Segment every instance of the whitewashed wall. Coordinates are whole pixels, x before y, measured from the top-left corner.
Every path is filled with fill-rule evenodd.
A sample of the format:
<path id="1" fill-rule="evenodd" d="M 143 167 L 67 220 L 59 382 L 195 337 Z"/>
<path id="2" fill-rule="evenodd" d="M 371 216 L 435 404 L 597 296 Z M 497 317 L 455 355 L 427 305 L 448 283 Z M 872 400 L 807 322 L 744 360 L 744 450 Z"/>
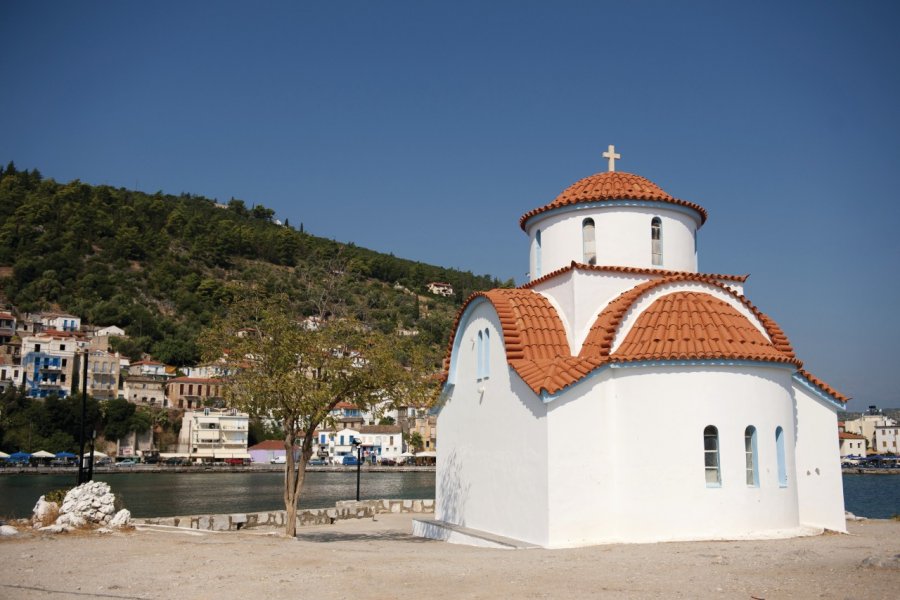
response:
<path id="1" fill-rule="evenodd" d="M 840 462 L 840 445 L 838 440 L 836 407 L 822 400 L 796 380 L 793 385 L 798 421 L 796 479 L 798 483 L 800 519 L 804 524 L 842 532 L 846 531 L 842 478 Z"/>
<path id="2" fill-rule="evenodd" d="M 437 453 L 436 494 L 436 519 L 542 545 L 546 544 L 548 536 L 546 409 L 541 402 L 507 366 L 499 321 L 490 302 L 482 301 L 472 305 L 457 335 L 458 345 L 452 357 L 452 392 L 442 407 L 438 419 L 441 438 Z M 479 382 L 476 378 L 476 338 L 478 330 L 490 330 L 490 377 Z"/>
<path id="3" fill-rule="evenodd" d="M 550 546 L 564 546 L 613 542 L 645 542 L 684 539 L 711 539 L 783 532 L 798 528 L 797 483 L 794 477 L 794 419 L 789 369 L 761 367 L 683 367 L 646 367 L 610 370 L 611 376 L 598 376 L 586 382 L 588 390 L 577 392 L 583 398 L 551 405 L 548 414 L 552 481 L 567 488 L 552 492 Z M 722 487 L 706 487 L 704 468 L 703 431 L 708 424 L 719 428 Z M 745 473 L 744 432 L 748 424 L 757 427 L 760 487 L 747 487 Z M 785 459 L 789 476 L 787 487 L 779 487 L 774 429 L 780 425 L 785 431 Z"/>
<path id="4" fill-rule="evenodd" d="M 600 203 L 553 210 L 530 219 L 527 226 L 531 255 L 529 273 L 532 280 L 568 265 L 573 261 L 583 262 L 582 225 L 584 219 L 591 218 L 595 221 L 596 250 L 596 264 L 648 268 L 656 268 L 692 272 L 698 271 L 694 237 L 699 225 L 698 216 L 665 203 L 657 203 L 652 207 L 634 207 L 607 205 Z M 651 219 L 658 216 L 662 221 L 663 265 L 652 265 L 651 240 Z M 541 263 L 538 271 L 535 237 L 538 230 L 541 231 Z"/>

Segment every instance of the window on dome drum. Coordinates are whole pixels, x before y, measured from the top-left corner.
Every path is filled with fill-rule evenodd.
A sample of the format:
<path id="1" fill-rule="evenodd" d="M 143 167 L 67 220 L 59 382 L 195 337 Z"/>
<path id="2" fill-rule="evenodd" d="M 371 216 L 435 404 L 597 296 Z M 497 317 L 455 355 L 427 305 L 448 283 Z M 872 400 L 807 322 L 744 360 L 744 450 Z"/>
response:
<path id="1" fill-rule="evenodd" d="M 483 332 L 479 331 L 477 335 L 476 358 L 476 377 L 479 381 L 482 377 L 483 360 L 484 346 L 484 341 Z"/>
<path id="2" fill-rule="evenodd" d="M 759 487 L 757 448 L 757 434 L 755 426 L 748 426 L 745 431 L 746 482 L 749 487 Z"/>
<path id="3" fill-rule="evenodd" d="M 719 453 L 718 432 L 716 427 L 709 425 L 704 430 L 705 479 L 706 478 L 706 487 L 721 487 L 721 483 L 719 459 Z"/>
<path id="4" fill-rule="evenodd" d="M 660 217 L 654 217 L 651 222 L 651 242 L 652 264 L 660 267 L 663 263 L 662 246 L 662 223 Z"/>
<path id="5" fill-rule="evenodd" d="M 595 228 L 594 219 L 588 218 L 583 220 L 582 226 L 583 242 L 583 262 L 590 265 L 596 265 L 596 249 Z"/>
<path id="6" fill-rule="evenodd" d="M 787 476 L 785 460 L 784 435 L 782 427 L 778 426 L 775 431 L 777 462 L 779 487 L 787 487 Z"/>
<path id="7" fill-rule="evenodd" d="M 542 261 L 542 240 L 541 231 L 537 230 L 535 234 L 535 278 L 541 277 L 541 273 L 542 267 L 541 263 Z"/>

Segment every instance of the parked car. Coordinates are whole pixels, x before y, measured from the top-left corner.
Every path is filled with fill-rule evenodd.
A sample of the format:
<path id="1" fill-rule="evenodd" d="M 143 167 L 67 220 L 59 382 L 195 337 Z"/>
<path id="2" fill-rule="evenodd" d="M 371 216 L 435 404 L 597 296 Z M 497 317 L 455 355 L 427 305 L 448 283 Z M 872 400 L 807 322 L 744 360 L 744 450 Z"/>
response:
<path id="1" fill-rule="evenodd" d="M 228 458 L 224 460 L 226 464 L 234 466 L 241 466 L 245 464 L 249 463 L 249 459 L 233 458 Z"/>
<path id="2" fill-rule="evenodd" d="M 351 455 L 347 455 L 342 458 L 341 464 L 345 466 L 358 466 L 359 462 L 356 456 Z"/>
<path id="3" fill-rule="evenodd" d="M 134 459 L 128 458 L 127 458 L 115 463 L 115 466 L 118 467 L 133 466 L 139 463 Z"/>
<path id="4" fill-rule="evenodd" d="M 270 461 L 271 464 L 286 464 L 286 456 L 275 456 L 277 457 L 273 457 Z"/>
<path id="5" fill-rule="evenodd" d="M 95 465 L 100 466 L 107 466 L 113 464 L 113 462 L 111 458 L 107 457 L 101 457 L 95 461 Z"/>
<path id="6" fill-rule="evenodd" d="M 311 466 L 323 466 L 327 464 L 325 460 L 322 458 L 313 458 L 307 463 Z"/>
<path id="7" fill-rule="evenodd" d="M 381 458 L 380 463 L 381 465 L 386 466 L 393 466 L 397 465 L 397 461 L 395 459 L 391 458 Z"/>

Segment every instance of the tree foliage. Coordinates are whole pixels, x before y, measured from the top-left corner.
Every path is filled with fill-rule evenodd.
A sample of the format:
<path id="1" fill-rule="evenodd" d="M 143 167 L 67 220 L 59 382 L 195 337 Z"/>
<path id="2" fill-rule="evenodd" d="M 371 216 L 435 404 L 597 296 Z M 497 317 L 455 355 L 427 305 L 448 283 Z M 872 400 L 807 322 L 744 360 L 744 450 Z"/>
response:
<path id="1" fill-rule="evenodd" d="M 287 513 L 286 534 L 291 536 L 295 533 L 297 509 L 305 475 L 305 466 L 312 455 L 316 427 L 333 424 L 330 413 L 340 401 L 349 401 L 363 408 L 410 393 L 423 394 L 418 388 L 435 388 L 425 375 L 432 372 L 419 353 L 403 348 L 408 342 L 367 327 L 345 312 L 332 292 L 341 287 L 335 278 L 326 278 L 310 285 L 304 300 L 318 305 L 319 311 L 314 326 L 300 319 L 290 298 L 284 295 L 265 296 L 253 291 L 232 304 L 227 315 L 202 337 L 207 360 L 224 360 L 232 374 L 228 377 L 225 394 L 229 404 L 247 411 L 253 416 L 271 418 L 280 424 L 286 454 L 284 500 Z M 299 461 L 294 460 L 294 447 L 300 447 Z"/>

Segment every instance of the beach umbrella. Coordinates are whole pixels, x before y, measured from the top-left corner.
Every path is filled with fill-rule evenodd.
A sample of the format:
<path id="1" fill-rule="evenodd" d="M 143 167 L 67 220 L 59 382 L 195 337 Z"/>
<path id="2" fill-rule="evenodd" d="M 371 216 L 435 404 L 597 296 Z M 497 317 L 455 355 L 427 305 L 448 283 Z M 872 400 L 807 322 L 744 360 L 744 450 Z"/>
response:
<path id="1" fill-rule="evenodd" d="M 21 452 L 16 452 L 9 456 L 8 460 L 15 462 L 26 462 L 30 459 L 31 455 L 29 453 Z"/>
<path id="2" fill-rule="evenodd" d="M 58 458 L 74 458 L 77 456 L 73 453 L 64 451 L 62 452 L 58 452 L 55 456 Z"/>
<path id="3" fill-rule="evenodd" d="M 109 456 L 108 455 L 102 452 L 98 451 L 94 451 L 94 457 L 97 458 L 106 458 Z M 86 458 L 90 456 L 90 452 L 86 452 L 83 456 Z"/>
<path id="4" fill-rule="evenodd" d="M 40 450 L 31 455 L 33 459 L 34 458 L 53 458 L 56 456 L 55 455 L 46 451 Z"/>
<path id="5" fill-rule="evenodd" d="M 9 458 L 10 455 L 4 452 L 0 451 L 0 459 L 5 459 Z"/>

